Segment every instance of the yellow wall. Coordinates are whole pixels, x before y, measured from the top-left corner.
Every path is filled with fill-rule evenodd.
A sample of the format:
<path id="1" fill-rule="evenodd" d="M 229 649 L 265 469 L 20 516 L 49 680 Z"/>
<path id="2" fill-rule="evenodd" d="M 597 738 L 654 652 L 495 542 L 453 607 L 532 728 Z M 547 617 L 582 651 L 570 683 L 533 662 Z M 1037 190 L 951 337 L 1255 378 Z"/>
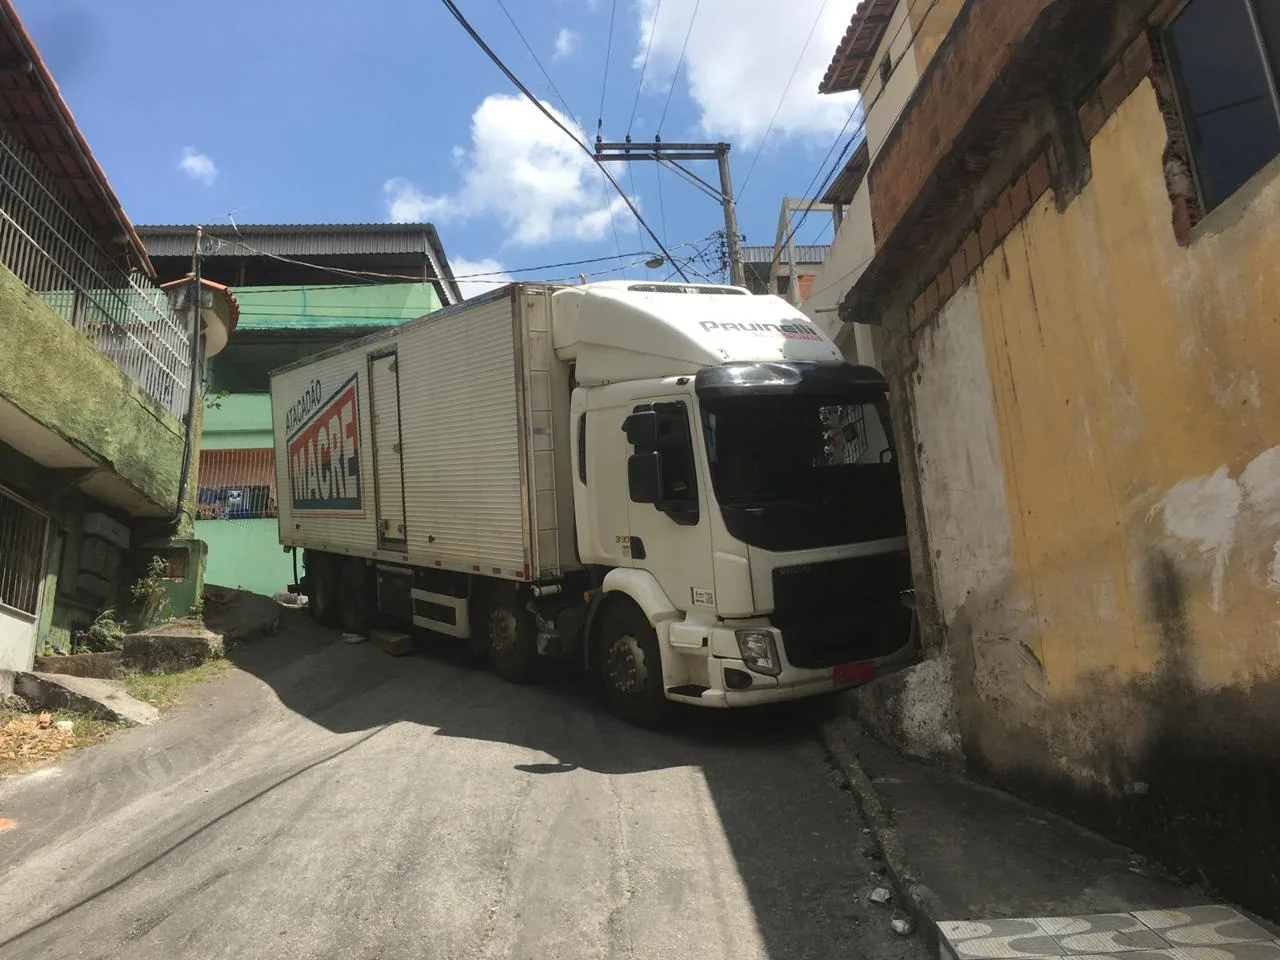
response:
<path id="1" fill-rule="evenodd" d="M 1162 167 L 1166 130 L 1151 83 L 1144 81 L 1092 141 L 1092 181 L 1062 214 L 1048 193 L 921 336 L 911 403 L 920 443 L 920 483 L 927 547 L 954 662 L 963 736 L 968 755 L 989 770 L 1044 788 L 1135 803 L 1162 790 L 1179 804 L 1216 807 L 1224 819 L 1232 798 L 1253 795 L 1252 777 L 1277 768 L 1274 734 L 1280 710 L 1280 159 L 1200 225 L 1187 249 L 1176 243 Z"/>

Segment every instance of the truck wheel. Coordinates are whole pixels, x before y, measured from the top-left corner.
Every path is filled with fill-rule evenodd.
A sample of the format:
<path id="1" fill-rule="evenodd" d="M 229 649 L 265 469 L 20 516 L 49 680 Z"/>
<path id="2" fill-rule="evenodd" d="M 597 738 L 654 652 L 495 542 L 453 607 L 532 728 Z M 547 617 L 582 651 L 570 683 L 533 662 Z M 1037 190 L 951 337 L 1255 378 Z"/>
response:
<path id="1" fill-rule="evenodd" d="M 670 703 L 665 697 L 662 669 L 656 634 L 641 611 L 631 603 L 614 601 L 604 611 L 599 631 L 596 661 L 605 695 L 611 709 L 625 720 L 641 727 L 656 728 L 664 722 L 669 712 Z"/>
<path id="2" fill-rule="evenodd" d="M 488 658 L 495 672 L 503 679 L 513 683 L 524 684 L 533 681 L 537 664 L 536 633 L 530 616 L 518 614 L 514 599 L 504 598 L 496 601 L 488 610 Z"/>
<path id="3" fill-rule="evenodd" d="M 336 626 L 338 621 L 336 578 L 333 563 L 329 558 L 321 555 L 315 555 L 307 564 L 308 605 L 314 619 L 323 626 L 330 627 Z"/>
<path id="4" fill-rule="evenodd" d="M 336 579 L 338 585 L 336 603 L 339 623 L 344 632 L 364 636 L 367 632 L 369 624 L 369 608 L 366 572 L 363 564 L 359 561 L 349 559 L 340 562 L 340 571 Z"/>

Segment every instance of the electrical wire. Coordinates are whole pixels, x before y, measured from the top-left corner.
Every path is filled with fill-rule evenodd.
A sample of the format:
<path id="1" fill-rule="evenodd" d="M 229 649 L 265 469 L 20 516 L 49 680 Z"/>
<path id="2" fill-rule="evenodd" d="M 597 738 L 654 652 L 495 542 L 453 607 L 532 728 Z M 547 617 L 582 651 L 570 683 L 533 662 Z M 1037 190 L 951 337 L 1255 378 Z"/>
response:
<path id="1" fill-rule="evenodd" d="M 381 279 L 398 280 L 420 283 L 442 283 L 446 278 L 433 279 L 416 276 L 350 269 L 321 264 L 271 253 L 255 248 L 242 240 L 230 240 L 206 235 L 205 239 L 218 245 L 215 250 L 224 246 L 239 248 L 252 254 L 300 266 L 345 276 L 356 275 Z M 625 253 L 524 267 L 508 268 L 504 270 L 452 275 L 455 280 L 472 279 L 509 274 L 523 273 L 606 262 L 617 259 L 642 258 L 650 255 L 648 251 L 633 251 Z M 676 249 L 693 244 L 686 241 L 671 248 Z M 276 285 L 281 289 L 293 289 L 287 285 Z M 347 287 L 359 287 L 365 284 L 348 284 Z M 254 289 L 272 289 L 268 286 Z M 327 285 L 337 287 L 344 285 Z"/>
<path id="2" fill-rule="evenodd" d="M 768 138 L 774 126 L 804 58 L 830 0 L 823 0 L 804 44 L 798 56 L 771 118 L 740 187 L 737 191 L 737 202 L 741 201 L 762 154 Z"/>
<path id="3" fill-rule="evenodd" d="M 672 81 L 657 128 L 657 138 L 660 139 L 661 129 L 668 111 L 681 68 L 684 62 L 689 42 L 700 6 L 701 0 L 696 0 L 679 58 L 676 65 Z"/>
<path id="4" fill-rule="evenodd" d="M 603 111 L 606 97 L 608 77 L 612 51 L 612 44 L 617 6 L 617 0 L 612 0 L 605 60 L 598 117 L 597 134 L 597 140 L 602 139 Z"/>
<path id="5" fill-rule="evenodd" d="M 798 222 L 792 227 L 783 243 L 778 246 L 770 263 L 770 272 L 779 261 L 783 247 L 790 243 L 813 209 L 831 181 L 842 167 L 845 155 L 859 136 L 865 137 L 867 119 L 871 111 L 884 95 L 903 58 L 891 65 L 889 76 L 883 79 L 880 89 L 869 105 L 860 98 L 828 153 L 828 158 L 855 115 L 861 110 L 863 115 L 860 123 L 821 185 L 809 201 Z M 929 5 L 917 22 L 909 38 L 909 47 L 920 33 L 939 0 L 929 0 Z M 892 50 L 905 27 L 911 24 L 911 14 L 923 0 L 912 0 L 908 13 L 887 45 Z M 895 126 L 908 104 L 903 103 L 889 128 Z M 806 195 L 823 168 L 820 164 L 819 171 L 806 189 Z"/>
<path id="6" fill-rule="evenodd" d="M 666 248 L 624 191 L 587 144 L 574 135 L 541 101 L 536 98 L 477 32 L 453 0 L 440 0 L 473 40 L 498 68 L 539 111 L 588 155 L 622 198 L 635 218 L 669 262 L 675 263 Z"/>
<path id="7" fill-rule="evenodd" d="M 559 90 L 532 47 L 526 38 L 503 0 L 497 0 L 497 2 L 529 54 L 563 107 L 567 118 L 572 118 L 573 113 L 566 100 Z"/>
<path id="8" fill-rule="evenodd" d="M 662 0 L 657 0 L 653 19 L 643 58 L 640 78 L 637 86 L 632 109 L 626 131 L 626 136 L 629 141 L 647 71 L 647 67 L 658 20 L 662 5 Z"/>

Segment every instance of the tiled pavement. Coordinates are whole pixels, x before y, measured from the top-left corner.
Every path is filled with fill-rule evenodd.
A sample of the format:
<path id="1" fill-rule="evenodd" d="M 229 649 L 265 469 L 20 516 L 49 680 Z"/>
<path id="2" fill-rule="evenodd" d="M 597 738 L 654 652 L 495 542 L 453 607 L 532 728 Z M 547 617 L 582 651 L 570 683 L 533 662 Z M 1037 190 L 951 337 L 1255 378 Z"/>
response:
<path id="1" fill-rule="evenodd" d="M 939 922 L 938 928 L 948 950 L 958 960 L 1031 960 L 1035 958 L 1069 958 L 1080 960 L 1280 960 L 1280 943 L 1275 936 L 1227 906 L 1198 906 L 1175 910 L 1162 910 L 1067 917 Z"/>

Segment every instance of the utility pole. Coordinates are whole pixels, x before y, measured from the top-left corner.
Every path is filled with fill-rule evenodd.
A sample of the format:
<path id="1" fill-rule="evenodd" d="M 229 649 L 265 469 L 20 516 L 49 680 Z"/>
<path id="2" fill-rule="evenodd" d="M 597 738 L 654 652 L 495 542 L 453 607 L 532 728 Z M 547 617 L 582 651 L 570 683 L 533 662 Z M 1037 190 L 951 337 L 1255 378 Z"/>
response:
<path id="1" fill-rule="evenodd" d="M 735 203 L 728 159 L 730 143 L 664 143 L 659 139 L 649 142 L 604 142 L 598 138 L 595 145 L 595 156 L 598 161 L 626 161 L 649 160 L 664 166 L 691 185 L 722 205 L 725 224 L 725 232 L 731 284 L 744 287 L 746 282 L 741 250 L 741 238 L 738 232 Z M 719 189 L 681 164 L 694 160 L 702 161 L 715 160 L 718 164 L 720 184 Z"/>

